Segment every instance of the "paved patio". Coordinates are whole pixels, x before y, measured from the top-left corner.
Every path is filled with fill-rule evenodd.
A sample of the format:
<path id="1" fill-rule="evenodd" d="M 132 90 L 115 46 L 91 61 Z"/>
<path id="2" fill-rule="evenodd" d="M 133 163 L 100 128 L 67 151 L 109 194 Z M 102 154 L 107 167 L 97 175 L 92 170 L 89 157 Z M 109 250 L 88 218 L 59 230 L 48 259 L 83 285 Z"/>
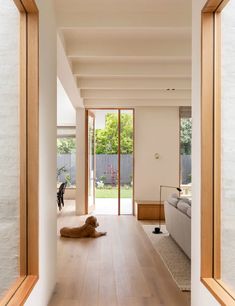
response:
<path id="1" fill-rule="evenodd" d="M 95 209 L 94 213 L 98 215 L 117 215 L 118 213 L 118 199 L 112 198 L 96 198 L 95 203 Z M 121 214 L 130 215 L 133 213 L 132 209 L 132 199 L 124 198 L 125 199 L 121 199 Z"/>
<path id="2" fill-rule="evenodd" d="M 97 198 L 96 201 L 95 209 L 94 214 L 99 215 L 117 215 L 118 213 L 118 200 L 113 198 Z M 121 200 L 121 214 L 126 215 L 132 215 L 132 199 L 127 199 L 127 198 Z M 65 200 L 65 205 L 66 209 L 62 209 L 62 214 L 64 214 L 66 210 L 66 213 L 66 214 L 73 215 L 75 211 L 75 200 Z M 58 215 L 60 215 L 61 214 L 58 209 Z"/>

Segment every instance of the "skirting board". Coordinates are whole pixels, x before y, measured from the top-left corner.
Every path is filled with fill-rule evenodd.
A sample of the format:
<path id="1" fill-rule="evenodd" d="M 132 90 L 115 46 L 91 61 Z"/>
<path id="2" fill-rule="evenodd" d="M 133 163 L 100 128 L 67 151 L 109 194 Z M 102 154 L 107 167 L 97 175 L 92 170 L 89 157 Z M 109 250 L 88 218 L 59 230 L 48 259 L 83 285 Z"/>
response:
<path id="1" fill-rule="evenodd" d="M 135 201 L 135 215 L 136 215 L 138 220 L 159 220 L 160 218 L 160 210 L 161 212 L 161 220 L 165 220 L 164 211 L 164 204 L 160 204 L 160 202 L 152 201 Z"/>

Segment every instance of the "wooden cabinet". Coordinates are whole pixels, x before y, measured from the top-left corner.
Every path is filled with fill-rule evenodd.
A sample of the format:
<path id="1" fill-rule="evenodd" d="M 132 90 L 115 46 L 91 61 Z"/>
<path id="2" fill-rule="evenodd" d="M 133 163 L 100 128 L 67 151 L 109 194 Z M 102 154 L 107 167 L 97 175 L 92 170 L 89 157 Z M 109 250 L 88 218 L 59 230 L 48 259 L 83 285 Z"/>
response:
<path id="1" fill-rule="evenodd" d="M 163 202 L 161 205 L 159 201 L 135 201 L 135 214 L 138 220 L 159 220 L 160 218 L 160 211 L 161 213 L 161 220 L 165 220 L 164 213 L 164 206 Z"/>

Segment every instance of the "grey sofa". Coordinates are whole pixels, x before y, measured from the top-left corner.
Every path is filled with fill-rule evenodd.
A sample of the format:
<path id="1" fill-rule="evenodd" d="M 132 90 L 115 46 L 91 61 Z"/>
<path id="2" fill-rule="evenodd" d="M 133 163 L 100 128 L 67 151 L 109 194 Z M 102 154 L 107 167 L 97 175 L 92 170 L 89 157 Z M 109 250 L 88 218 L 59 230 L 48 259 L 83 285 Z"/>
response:
<path id="1" fill-rule="evenodd" d="M 191 259 L 191 202 L 189 199 L 179 198 L 175 195 L 170 196 L 164 203 L 165 216 L 166 228 L 171 236 L 184 252 Z"/>

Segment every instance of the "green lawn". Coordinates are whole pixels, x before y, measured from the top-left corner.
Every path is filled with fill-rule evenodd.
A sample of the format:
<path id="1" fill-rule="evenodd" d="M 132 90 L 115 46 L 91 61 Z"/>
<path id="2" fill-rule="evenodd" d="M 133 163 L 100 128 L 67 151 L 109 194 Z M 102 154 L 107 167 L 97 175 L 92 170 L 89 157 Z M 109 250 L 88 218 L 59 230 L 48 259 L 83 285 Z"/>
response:
<path id="1" fill-rule="evenodd" d="M 96 187 L 96 198 L 117 198 L 118 196 L 118 188 L 114 188 L 114 187 L 111 189 L 97 189 Z M 121 187 L 121 198 L 132 198 L 132 194 L 133 194 L 132 188 L 126 189 L 125 187 Z"/>

